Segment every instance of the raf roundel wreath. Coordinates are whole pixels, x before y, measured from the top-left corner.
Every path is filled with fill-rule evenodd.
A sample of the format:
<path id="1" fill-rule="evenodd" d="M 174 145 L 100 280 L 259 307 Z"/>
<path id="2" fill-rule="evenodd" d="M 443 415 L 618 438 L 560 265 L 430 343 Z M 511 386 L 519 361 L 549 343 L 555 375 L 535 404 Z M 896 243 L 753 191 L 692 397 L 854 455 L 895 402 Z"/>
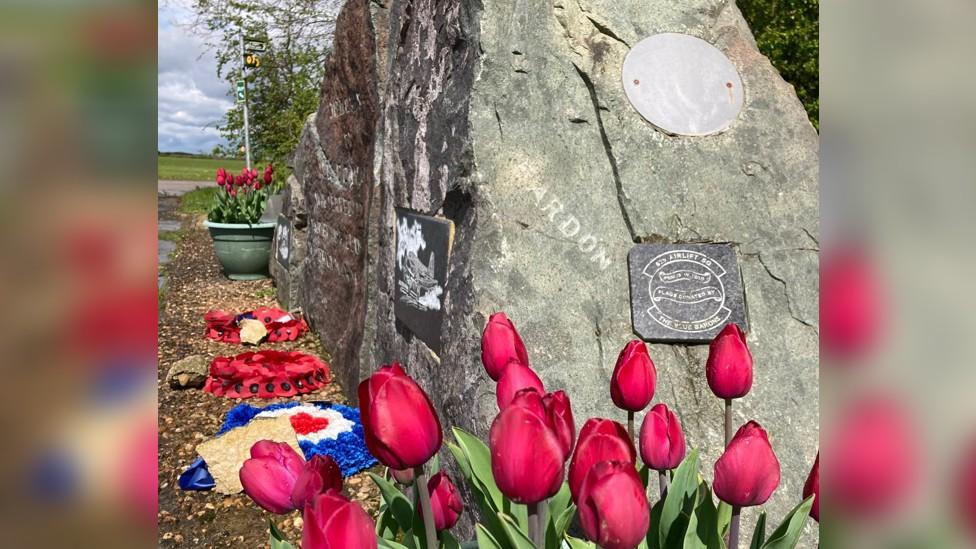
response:
<path id="1" fill-rule="evenodd" d="M 308 460 L 317 454 L 331 456 L 339 466 L 344 477 L 353 475 L 376 464 L 377 460 L 370 454 L 365 446 L 363 428 L 358 409 L 338 404 L 323 402 L 288 402 L 290 403 L 272 404 L 262 408 L 243 403 L 236 406 L 228 412 L 222 426 L 217 434 L 222 434 L 232 429 L 246 424 L 256 417 L 265 417 L 288 416 L 297 436 L 299 445 Z"/>

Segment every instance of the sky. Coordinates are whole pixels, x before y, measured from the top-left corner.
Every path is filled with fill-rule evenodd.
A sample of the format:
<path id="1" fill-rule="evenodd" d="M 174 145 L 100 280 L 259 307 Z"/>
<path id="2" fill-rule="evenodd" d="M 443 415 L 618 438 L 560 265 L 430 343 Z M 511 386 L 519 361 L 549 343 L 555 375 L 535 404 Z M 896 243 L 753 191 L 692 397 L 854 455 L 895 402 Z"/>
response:
<path id="1" fill-rule="evenodd" d="M 180 152 L 209 153 L 215 145 L 224 143 L 216 127 L 233 104 L 229 94 L 230 89 L 226 81 L 217 78 L 215 54 L 204 45 L 206 38 L 193 33 L 178 23 L 187 19 L 191 13 L 186 6 L 187 0 L 160 1 L 158 20 L 158 150 L 166 152 Z"/>

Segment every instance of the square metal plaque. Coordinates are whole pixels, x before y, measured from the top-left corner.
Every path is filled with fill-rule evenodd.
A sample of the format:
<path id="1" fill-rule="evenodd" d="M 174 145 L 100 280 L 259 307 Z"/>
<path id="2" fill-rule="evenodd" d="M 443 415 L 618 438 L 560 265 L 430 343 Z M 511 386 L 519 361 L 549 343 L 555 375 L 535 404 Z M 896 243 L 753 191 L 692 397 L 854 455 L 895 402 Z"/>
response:
<path id="1" fill-rule="evenodd" d="M 454 223 L 447 219 L 421 215 L 405 210 L 397 209 L 397 213 L 394 315 L 415 335 L 436 353 L 440 353 L 444 294 L 447 281 L 448 263 L 453 242 Z"/>
<path id="2" fill-rule="evenodd" d="M 630 279 L 632 320 L 635 332 L 644 340 L 654 342 L 708 343 L 729 323 L 736 323 L 744 331 L 748 331 L 744 291 L 735 252 L 731 246 L 723 244 L 649 244 L 632 247 L 628 258 Z"/>
<path id="3" fill-rule="evenodd" d="M 285 215 L 279 214 L 274 236 L 275 258 L 279 265 L 286 271 L 288 270 L 291 245 L 291 222 Z"/>

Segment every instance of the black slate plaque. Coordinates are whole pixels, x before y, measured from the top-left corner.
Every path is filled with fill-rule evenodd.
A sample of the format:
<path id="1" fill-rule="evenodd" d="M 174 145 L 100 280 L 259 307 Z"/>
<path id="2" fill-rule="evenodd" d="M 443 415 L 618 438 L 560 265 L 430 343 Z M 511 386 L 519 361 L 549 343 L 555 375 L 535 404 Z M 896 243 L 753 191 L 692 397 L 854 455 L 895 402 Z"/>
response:
<path id="1" fill-rule="evenodd" d="M 453 241 L 454 224 L 447 219 L 425 216 L 398 209 L 396 213 L 397 222 L 396 239 L 395 294 L 394 312 L 396 317 L 435 353 L 439 353 L 441 346 L 441 329 L 443 318 L 443 302 L 447 279 L 448 263 Z"/>
<path id="2" fill-rule="evenodd" d="M 291 235 L 292 229 L 290 220 L 282 214 L 279 214 L 274 236 L 275 256 L 276 260 L 283 269 L 287 272 L 289 265 L 289 260 L 291 245 Z"/>
<path id="3" fill-rule="evenodd" d="M 635 246 L 629 253 L 632 319 L 635 332 L 644 340 L 662 342 L 709 343 L 727 323 L 737 323 L 743 331 L 748 331 L 744 292 L 735 252 L 728 244 L 649 244 Z"/>

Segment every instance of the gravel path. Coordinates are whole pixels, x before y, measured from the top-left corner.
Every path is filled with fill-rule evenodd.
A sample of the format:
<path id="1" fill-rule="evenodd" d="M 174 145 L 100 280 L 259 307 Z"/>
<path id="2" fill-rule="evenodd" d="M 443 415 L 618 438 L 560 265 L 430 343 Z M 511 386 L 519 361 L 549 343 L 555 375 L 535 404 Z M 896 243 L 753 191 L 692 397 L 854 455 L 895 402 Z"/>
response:
<path id="1" fill-rule="evenodd" d="M 277 306 L 270 280 L 233 282 L 223 277 L 214 255 L 209 235 L 201 225 L 202 219 L 192 219 L 179 214 L 187 230 L 166 268 L 166 294 L 160 306 L 158 346 L 159 452 L 159 547 L 193 546 L 198 547 L 267 547 L 269 518 L 273 520 L 294 543 L 300 541 L 301 518 L 299 511 L 283 516 L 272 515 L 260 509 L 244 495 L 223 496 L 214 492 L 186 492 L 179 489 L 177 481 L 179 473 L 196 458 L 195 446 L 217 432 L 224 414 L 239 401 L 216 397 L 198 390 L 172 390 L 163 380 L 170 365 L 177 360 L 195 354 L 207 356 L 230 355 L 245 351 L 244 347 L 211 341 L 203 336 L 203 314 L 210 309 L 241 311 L 263 306 Z M 375 516 L 379 505 L 379 491 L 363 472 L 346 480 L 346 494 L 362 503 L 367 512 Z M 312 333 L 294 342 L 268 344 L 262 347 L 284 350 L 300 350 L 329 359 Z M 333 383 L 317 393 L 300 397 L 304 400 L 329 400 L 341 403 L 345 400 L 338 385 Z"/>

